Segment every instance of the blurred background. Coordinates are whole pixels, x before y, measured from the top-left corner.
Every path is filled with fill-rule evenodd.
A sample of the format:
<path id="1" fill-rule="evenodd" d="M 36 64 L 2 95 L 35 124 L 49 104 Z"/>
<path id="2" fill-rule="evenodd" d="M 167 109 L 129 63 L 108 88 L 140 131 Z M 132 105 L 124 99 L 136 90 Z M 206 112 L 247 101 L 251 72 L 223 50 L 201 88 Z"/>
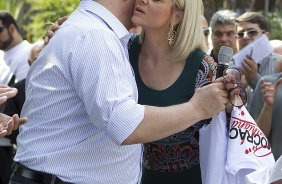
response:
<path id="1" fill-rule="evenodd" d="M 69 15 L 77 6 L 79 4 L 79 0 L 0 0 L 0 10 L 6 10 L 13 14 L 19 25 L 20 26 L 23 37 L 30 42 L 36 41 L 41 38 L 45 33 L 45 24 L 49 22 L 54 22 L 60 17 L 65 15 Z M 218 10 L 225 9 L 229 9 L 241 14 L 247 11 L 259 11 L 263 13 L 267 19 L 271 27 L 271 39 L 277 39 L 282 40 L 281 27 L 282 29 L 282 12 L 280 11 L 282 6 L 282 0 L 203 0 L 205 8 L 205 17 L 209 20 L 213 14 Z"/>

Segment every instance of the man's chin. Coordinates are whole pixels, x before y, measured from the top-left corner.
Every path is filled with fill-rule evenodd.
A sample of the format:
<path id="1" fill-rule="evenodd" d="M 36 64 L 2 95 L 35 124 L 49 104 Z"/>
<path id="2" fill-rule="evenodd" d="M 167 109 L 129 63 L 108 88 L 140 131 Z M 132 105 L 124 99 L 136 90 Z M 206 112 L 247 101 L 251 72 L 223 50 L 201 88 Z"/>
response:
<path id="1" fill-rule="evenodd" d="M 240 50 L 247 46 L 249 43 L 245 43 L 247 44 L 240 45 Z"/>
<path id="2" fill-rule="evenodd" d="M 4 51 L 8 50 L 8 47 L 2 46 L 0 46 L 0 50 Z"/>

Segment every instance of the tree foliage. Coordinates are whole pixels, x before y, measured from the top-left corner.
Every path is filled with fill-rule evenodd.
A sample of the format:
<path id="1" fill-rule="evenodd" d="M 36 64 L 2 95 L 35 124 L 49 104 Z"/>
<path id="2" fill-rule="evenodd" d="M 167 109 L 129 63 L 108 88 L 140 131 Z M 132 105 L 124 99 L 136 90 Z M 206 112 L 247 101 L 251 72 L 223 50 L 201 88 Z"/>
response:
<path id="1" fill-rule="evenodd" d="M 27 30 L 28 34 L 29 40 L 36 40 L 41 38 L 45 35 L 46 29 L 46 24 L 51 22 L 55 22 L 58 18 L 68 15 L 78 6 L 80 0 L 28 0 L 27 1 L 31 6 L 30 10 L 27 12 L 28 16 L 31 20 L 30 24 L 24 26 L 25 30 Z"/>
<path id="2" fill-rule="evenodd" d="M 25 0 L 1 0 L 0 3 L 0 10 L 5 10 L 11 13 L 16 20 L 17 20 L 19 16 L 25 2 Z"/>
<path id="3" fill-rule="evenodd" d="M 281 17 L 282 15 L 277 12 L 275 12 L 271 13 L 265 14 L 265 16 L 268 21 L 271 31 L 270 37 L 271 41 L 273 39 L 277 39 L 282 40 L 282 36 L 281 32 L 282 28 L 282 21 Z"/>
<path id="4" fill-rule="evenodd" d="M 263 14 L 266 18 L 270 26 L 271 30 L 271 39 L 278 39 L 282 40 L 282 36 L 281 32 L 282 26 L 282 14 L 280 10 L 281 10 L 282 4 L 282 0 L 215 0 L 217 1 L 211 0 L 203 0 L 205 12 L 205 17 L 209 20 L 216 11 L 223 9 L 229 9 L 234 11 L 239 15 L 247 11 L 255 11 L 262 12 Z"/>
<path id="5" fill-rule="evenodd" d="M 45 33 L 46 29 L 44 25 L 49 22 L 54 22 L 60 17 L 70 14 L 78 5 L 80 1 L 78 0 L 0 0 L 0 9 L 9 11 L 13 15 L 17 21 L 23 33 L 24 38 L 30 41 L 34 41 L 41 38 Z M 262 11 L 267 18 L 272 30 L 271 39 L 282 39 L 282 35 L 280 32 L 282 25 L 282 15 L 280 12 L 282 5 L 282 0 L 215 0 L 203 0 L 204 5 L 205 9 L 205 15 L 208 20 L 212 17 L 213 13 L 221 9 L 228 9 L 233 10 L 239 14 L 240 14 L 246 11 Z"/>

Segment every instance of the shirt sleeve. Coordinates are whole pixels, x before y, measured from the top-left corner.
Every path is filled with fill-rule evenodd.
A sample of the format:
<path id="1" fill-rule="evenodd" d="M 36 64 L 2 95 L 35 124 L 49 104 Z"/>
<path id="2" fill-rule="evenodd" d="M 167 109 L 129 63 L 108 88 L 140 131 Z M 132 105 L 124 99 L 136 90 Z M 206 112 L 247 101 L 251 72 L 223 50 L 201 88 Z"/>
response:
<path id="1" fill-rule="evenodd" d="M 202 60 L 202 61 L 199 68 L 197 75 L 196 82 L 196 89 L 204 86 L 209 84 L 213 81 L 215 77 L 216 71 L 215 67 L 217 67 L 212 62 L 204 60 Z"/>
<path id="2" fill-rule="evenodd" d="M 137 105 L 138 95 L 137 88 L 133 72 L 124 49 L 125 49 L 116 35 L 112 31 L 98 30 L 93 30 L 88 32 L 80 38 L 77 41 L 71 52 L 70 69 L 76 90 L 84 105 L 90 120 L 96 126 L 107 134 L 112 140 L 118 144 L 121 144 L 136 128 L 144 118 L 144 107 L 138 104 Z"/>
<path id="3" fill-rule="evenodd" d="M 254 119 L 257 119 L 259 116 L 263 107 L 264 101 L 263 94 L 261 93 L 261 89 L 260 85 L 257 85 L 255 88 L 253 95 L 253 98 L 250 105 L 247 106 L 249 111 L 249 112 Z M 263 78 L 257 83 L 260 84 L 260 81 L 264 79 Z"/>
<path id="4" fill-rule="evenodd" d="M 257 73 L 257 74 L 254 78 L 249 81 L 249 86 L 253 89 L 255 89 L 258 83 L 258 82 L 260 79 L 261 78 L 260 74 Z"/>

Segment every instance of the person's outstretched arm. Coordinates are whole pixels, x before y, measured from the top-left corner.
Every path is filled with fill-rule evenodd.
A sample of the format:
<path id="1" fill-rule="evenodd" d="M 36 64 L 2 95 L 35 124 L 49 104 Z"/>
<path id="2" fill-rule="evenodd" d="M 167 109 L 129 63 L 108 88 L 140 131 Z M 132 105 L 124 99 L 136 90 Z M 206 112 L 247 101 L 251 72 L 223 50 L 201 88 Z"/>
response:
<path id="1" fill-rule="evenodd" d="M 257 123 L 258 125 L 265 135 L 266 136 L 268 137 L 271 130 L 272 114 L 272 110 L 275 99 L 277 92 L 278 87 L 282 82 L 282 78 L 280 78 L 273 84 L 270 82 L 268 82 L 262 81 L 260 85 L 261 85 L 262 93 L 264 97 L 264 105 L 259 117 L 257 120 Z"/>
<path id="2" fill-rule="evenodd" d="M 201 120 L 211 118 L 212 116 L 217 114 L 225 109 L 228 100 L 227 97 L 228 95 L 225 89 L 225 84 L 221 80 L 223 79 L 218 79 L 217 81 L 211 84 L 198 89 L 196 91 L 194 95 L 189 102 L 178 105 L 166 107 L 159 107 L 145 106 L 145 115 L 143 120 L 140 124 L 135 130 L 122 144 L 124 145 L 142 143 L 150 142 L 156 140 L 163 138 L 181 131 L 191 126 L 197 122 Z"/>

